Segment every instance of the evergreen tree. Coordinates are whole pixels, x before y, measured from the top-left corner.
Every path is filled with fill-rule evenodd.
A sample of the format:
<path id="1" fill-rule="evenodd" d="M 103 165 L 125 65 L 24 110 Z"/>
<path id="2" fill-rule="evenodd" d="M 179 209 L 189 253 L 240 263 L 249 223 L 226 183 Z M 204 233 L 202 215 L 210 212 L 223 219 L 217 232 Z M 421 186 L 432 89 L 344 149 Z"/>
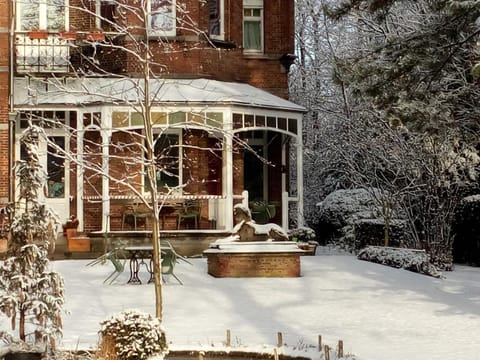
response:
<path id="1" fill-rule="evenodd" d="M 0 266 L 0 312 L 11 319 L 12 329 L 17 330 L 20 340 L 33 344 L 54 347 L 56 338 L 61 335 L 61 313 L 64 300 L 64 289 L 63 278 L 57 273 L 50 270 L 48 256 L 50 244 L 54 242 L 56 222 L 55 215 L 40 201 L 46 178 L 44 171 L 39 162 L 38 153 L 38 139 L 41 129 L 36 127 L 29 127 L 23 135 L 21 140 L 27 155 L 25 159 L 18 160 L 16 166 L 16 172 L 18 180 L 18 200 L 11 210 L 11 220 L 7 258 Z"/>

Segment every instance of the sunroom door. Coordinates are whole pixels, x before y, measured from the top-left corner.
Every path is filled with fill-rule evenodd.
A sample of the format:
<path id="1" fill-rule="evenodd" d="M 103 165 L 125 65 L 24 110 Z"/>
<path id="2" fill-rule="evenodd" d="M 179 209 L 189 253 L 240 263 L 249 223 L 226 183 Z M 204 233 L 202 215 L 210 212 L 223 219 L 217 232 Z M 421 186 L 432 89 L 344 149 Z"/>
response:
<path id="1" fill-rule="evenodd" d="M 45 203 L 51 207 L 55 211 L 58 216 L 60 223 L 64 224 L 70 216 L 69 197 L 69 177 L 67 172 L 69 167 L 67 162 L 62 154 L 63 151 L 68 151 L 68 145 L 66 135 L 47 135 L 47 137 L 39 139 L 39 160 L 46 173 L 47 177 L 46 183 L 43 191 L 40 196 L 44 199 Z M 20 158 L 26 159 L 27 155 L 23 146 L 20 149 Z"/>

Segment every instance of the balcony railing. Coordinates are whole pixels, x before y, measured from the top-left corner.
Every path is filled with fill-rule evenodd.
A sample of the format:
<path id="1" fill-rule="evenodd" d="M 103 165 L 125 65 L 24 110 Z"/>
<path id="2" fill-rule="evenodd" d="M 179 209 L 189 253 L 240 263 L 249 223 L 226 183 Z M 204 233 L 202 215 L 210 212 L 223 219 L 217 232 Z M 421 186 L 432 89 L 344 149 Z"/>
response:
<path id="1" fill-rule="evenodd" d="M 63 37 L 61 33 L 33 32 L 28 33 L 17 33 L 15 46 L 16 54 L 16 70 L 21 73 L 34 72 L 38 73 L 47 72 L 68 72 L 70 64 L 70 47 L 74 44 L 72 39 L 67 37 Z"/>

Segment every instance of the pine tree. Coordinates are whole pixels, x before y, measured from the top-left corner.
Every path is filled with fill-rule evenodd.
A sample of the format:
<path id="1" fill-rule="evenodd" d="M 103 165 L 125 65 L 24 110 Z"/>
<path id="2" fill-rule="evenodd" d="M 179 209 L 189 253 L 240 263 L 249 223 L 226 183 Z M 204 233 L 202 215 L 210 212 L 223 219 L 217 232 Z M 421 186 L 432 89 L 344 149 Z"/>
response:
<path id="1" fill-rule="evenodd" d="M 61 313 L 64 300 L 64 287 L 63 278 L 57 273 L 50 270 L 48 256 L 49 246 L 54 240 L 56 223 L 54 214 L 40 200 L 46 178 L 44 171 L 39 162 L 38 153 L 38 138 L 41 134 L 41 129 L 36 127 L 30 127 L 24 133 L 21 140 L 27 155 L 25 159 L 18 160 L 16 164 L 16 172 L 18 179 L 18 199 L 15 205 L 11 207 L 11 219 L 7 257 L 5 261 L 0 266 L 0 312 L 11 319 L 12 330 L 18 330 L 18 338 L 26 343 L 54 348 L 56 338 L 61 335 Z"/>

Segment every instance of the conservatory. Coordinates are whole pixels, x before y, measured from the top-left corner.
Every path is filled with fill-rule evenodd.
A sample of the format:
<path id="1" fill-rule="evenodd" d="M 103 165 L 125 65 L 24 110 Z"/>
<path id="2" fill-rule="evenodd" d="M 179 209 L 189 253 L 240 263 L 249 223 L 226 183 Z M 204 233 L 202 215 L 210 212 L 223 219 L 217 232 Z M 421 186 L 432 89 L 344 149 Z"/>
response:
<path id="1" fill-rule="evenodd" d="M 42 163 L 47 173 L 48 181 L 44 194 L 46 202 L 56 209 L 62 223 L 75 215 L 81 230 L 103 232 L 149 229 L 148 217 L 142 209 L 142 202 L 150 196 L 152 184 L 158 189 L 161 221 L 161 230 L 178 231 L 200 230 L 204 231 L 227 230 L 233 228 L 233 206 L 239 202 L 248 204 L 260 221 L 275 222 L 287 230 L 291 223 L 302 225 L 303 189 L 302 144 L 302 118 L 305 108 L 247 84 L 200 79 L 157 79 L 146 82 L 141 79 L 121 78 L 67 78 L 45 81 L 25 77 L 14 79 L 14 105 L 16 116 L 16 135 L 15 158 L 22 158 L 23 149 L 19 141 L 22 131 L 30 124 L 38 125 L 42 130 L 40 137 Z M 148 150 L 153 150 L 157 171 L 154 185 L 146 175 Z M 155 142 L 147 147 L 150 138 Z"/>

